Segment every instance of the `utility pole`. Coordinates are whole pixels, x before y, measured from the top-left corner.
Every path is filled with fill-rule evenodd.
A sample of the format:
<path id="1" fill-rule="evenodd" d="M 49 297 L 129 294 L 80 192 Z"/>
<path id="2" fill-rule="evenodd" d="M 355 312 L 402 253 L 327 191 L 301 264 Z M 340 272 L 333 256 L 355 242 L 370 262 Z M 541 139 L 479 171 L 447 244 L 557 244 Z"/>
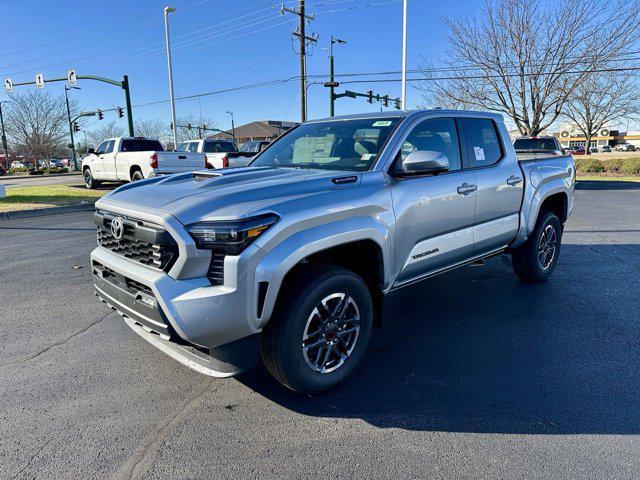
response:
<path id="1" fill-rule="evenodd" d="M 306 69 L 306 48 L 307 42 L 317 42 L 317 35 L 307 36 L 305 30 L 306 22 L 314 19 L 313 15 L 306 15 L 305 10 L 305 0 L 299 0 L 299 5 L 298 9 L 285 7 L 282 3 L 280 14 L 289 13 L 298 16 L 298 30 L 291 34 L 299 39 L 300 80 L 301 102 L 301 121 L 305 122 L 307 118 L 307 92 Z"/>
<path id="2" fill-rule="evenodd" d="M 168 65 L 169 84 L 171 108 L 171 117 L 173 128 L 173 133 L 174 149 L 177 149 L 177 130 L 175 110 L 175 104 L 173 86 L 172 63 L 171 59 L 170 38 L 169 33 L 168 14 L 176 11 L 174 7 L 166 6 L 164 10 L 165 30 L 167 59 Z"/>
<path id="3" fill-rule="evenodd" d="M 0 100 L 0 116 L 1 136 L 3 149 L 4 151 L 6 167 L 7 172 L 9 171 L 10 167 L 7 142 L 5 131 L 3 115 L 2 110 L 2 103 Z"/>

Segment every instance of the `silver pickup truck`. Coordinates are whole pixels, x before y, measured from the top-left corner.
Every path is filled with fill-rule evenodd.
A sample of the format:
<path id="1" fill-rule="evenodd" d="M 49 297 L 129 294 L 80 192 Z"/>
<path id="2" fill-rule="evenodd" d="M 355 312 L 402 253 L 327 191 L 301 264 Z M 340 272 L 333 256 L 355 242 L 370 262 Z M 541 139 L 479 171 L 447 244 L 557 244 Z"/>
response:
<path id="1" fill-rule="evenodd" d="M 312 121 L 290 130 L 257 156 L 249 167 L 171 175 L 127 184 L 102 198 L 96 205 L 98 247 L 90 255 L 97 296 L 121 314 L 128 326 L 150 343 L 193 370 L 214 376 L 232 376 L 252 367 L 261 358 L 268 371 L 284 385 L 301 393 L 319 393 L 334 387 L 351 374 L 364 355 L 374 325 L 380 322 L 384 297 L 391 292 L 468 263 L 499 254 L 510 254 L 515 272 L 525 282 L 542 282 L 552 273 L 558 260 L 563 226 L 572 208 L 576 170 L 570 155 L 518 162 L 501 116 L 489 113 L 437 110 L 351 116 Z"/>

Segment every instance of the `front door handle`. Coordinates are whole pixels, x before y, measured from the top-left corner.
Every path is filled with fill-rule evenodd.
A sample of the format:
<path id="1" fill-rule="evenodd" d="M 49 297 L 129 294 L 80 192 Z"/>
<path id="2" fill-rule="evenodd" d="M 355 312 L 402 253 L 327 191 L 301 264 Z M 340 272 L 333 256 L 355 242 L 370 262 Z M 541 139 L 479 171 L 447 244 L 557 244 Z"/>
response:
<path id="1" fill-rule="evenodd" d="M 466 195 L 477 190 L 477 185 L 471 185 L 466 182 L 459 186 L 458 185 L 457 191 L 459 194 Z"/>
<path id="2" fill-rule="evenodd" d="M 514 186 L 520 183 L 523 179 L 514 175 L 511 175 L 507 180 L 507 184 L 513 186 Z"/>

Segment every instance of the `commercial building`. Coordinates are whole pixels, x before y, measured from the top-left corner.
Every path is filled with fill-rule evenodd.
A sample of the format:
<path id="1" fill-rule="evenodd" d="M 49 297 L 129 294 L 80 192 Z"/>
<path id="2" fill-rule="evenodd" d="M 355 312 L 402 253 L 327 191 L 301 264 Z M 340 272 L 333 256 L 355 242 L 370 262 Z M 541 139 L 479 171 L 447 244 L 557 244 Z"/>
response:
<path id="1" fill-rule="evenodd" d="M 235 135 L 238 145 L 248 141 L 272 141 L 285 132 L 298 124 L 294 122 L 290 122 L 269 120 L 257 121 L 235 127 Z M 234 130 L 227 130 L 226 134 L 220 133 L 207 136 L 207 138 L 229 138 L 229 136 L 234 134 Z"/>
<path id="2" fill-rule="evenodd" d="M 640 148 L 640 131 L 632 130 L 625 131 L 623 130 L 603 128 L 598 134 L 591 139 L 589 147 L 600 147 L 605 145 L 614 146 L 622 144 L 631 144 Z M 583 134 L 568 129 L 564 129 L 558 132 L 551 133 L 558 138 L 563 147 L 568 147 L 585 146 L 586 140 Z"/>

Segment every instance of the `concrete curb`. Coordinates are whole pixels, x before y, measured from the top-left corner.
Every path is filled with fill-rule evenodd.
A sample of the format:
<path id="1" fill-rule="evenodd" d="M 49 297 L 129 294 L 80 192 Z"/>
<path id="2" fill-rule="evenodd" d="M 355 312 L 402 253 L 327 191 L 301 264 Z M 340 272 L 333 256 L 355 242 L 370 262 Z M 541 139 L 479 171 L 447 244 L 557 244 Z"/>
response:
<path id="1" fill-rule="evenodd" d="M 9 181 L 18 180 L 40 178 L 68 177 L 80 176 L 82 172 L 70 172 L 72 173 L 56 174 L 52 174 L 46 175 L 48 174 L 38 175 L 4 175 L 0 176 L 0 180 L 11 180 Z"/>
<path id="2" fill-rule="evenodd" d="M 0 212 L 0 220 L 7 220 L 45 216 L 55 215 L 67 213 L 71 213 L 81 211 L 90 211 L 95 209 L 95 202 L 87 202 L 82 204 L 74 205 L 27 210 L 8 212 Z"/>

